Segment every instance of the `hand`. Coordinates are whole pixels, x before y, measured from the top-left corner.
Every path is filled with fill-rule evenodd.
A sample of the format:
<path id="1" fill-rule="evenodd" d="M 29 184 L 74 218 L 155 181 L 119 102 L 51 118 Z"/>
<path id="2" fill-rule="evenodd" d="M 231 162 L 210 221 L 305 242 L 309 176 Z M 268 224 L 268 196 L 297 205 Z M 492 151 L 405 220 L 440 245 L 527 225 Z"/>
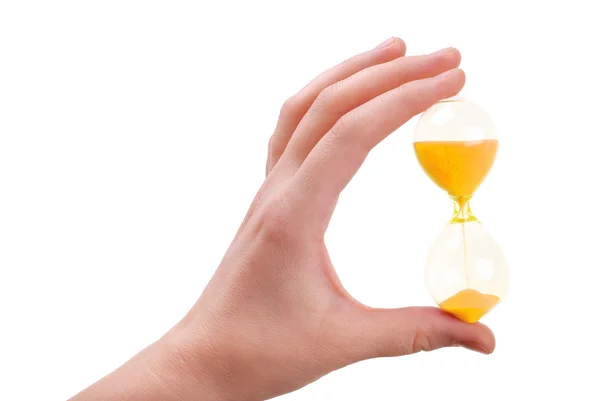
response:
<path id="1" fill-rule="evenodd" d="M 298 389 L 332 371 L 365 359 L 402 355 L 459 345 L 485 353 L 493 352 L 495 341 L 490 329 L 480 324 L 463 323 L 437 308 L 374 309 L 361 304 L 345 291 L 330 261 L 323 237 L 340 194 L 364 161 L 371 149 L 410 119 L 440 100 L 456 95 L 464 86 L 465 74 L 459 69 L 460 55 L 456 49 L 447 49 L 428 55 L 404 57 L 405 45 L 400 39 L 391 39 L 374 49 L 351 58 L 320 75 L 284 104 L 275 131 L 270 140 L 266 177 L 221 264 L 200 298 L 184 319 L 160 340 L 135 359 L 150 372 L 164 390 L 163 399 L 200 400 L 264 400 Z"/>

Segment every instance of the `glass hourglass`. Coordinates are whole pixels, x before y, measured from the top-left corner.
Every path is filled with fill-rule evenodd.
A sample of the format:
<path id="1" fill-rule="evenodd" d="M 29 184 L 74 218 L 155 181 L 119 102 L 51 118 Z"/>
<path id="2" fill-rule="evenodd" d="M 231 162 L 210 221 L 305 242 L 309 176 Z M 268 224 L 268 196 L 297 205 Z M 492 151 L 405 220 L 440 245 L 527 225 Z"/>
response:
<path id="1" fill-rule="evenodd" d="M 508 283 L 508 267 L 502 250 L 471 211 L 470 200 L 489 172 L 495 160 L 498 144 L 495 127 L 487 113 L 478 105 L 464 98 L 456 97 L 438 102 L 422 114 L 417 124 L 413 142 L 416 155 L 421 167 L 433 182 L 447 193 L 454 202 L 454 214 L 430 248 L 425 267 L 427 288 L 439 307 L 466 322 L 475 323 L 499 303 L 506 295 Z"/>

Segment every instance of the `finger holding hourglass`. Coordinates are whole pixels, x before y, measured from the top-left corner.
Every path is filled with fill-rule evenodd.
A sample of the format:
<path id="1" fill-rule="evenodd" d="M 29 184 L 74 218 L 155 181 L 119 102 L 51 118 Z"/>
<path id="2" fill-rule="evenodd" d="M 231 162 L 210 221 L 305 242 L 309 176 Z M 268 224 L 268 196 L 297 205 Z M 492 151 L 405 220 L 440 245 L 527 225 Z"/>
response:
<path id="1" fill-rule="evenodd" d="M 455 97 L 440 101 L 423 113 L 417 125 L 414 138 L 414 149 L 419 163 L 431 180 L 448 194 L 454 203 L 454 214 L 430 248 L 426 263 L 426 283 L 430 293 L 440 308 L 469 323 L 475 323 L 496 306 L 506 294 L 508 283 L 508 268 L 502 250 L 471 211 L 470 200 L 491 169 L 498 149 L 498 141 L 494 125 L 490 117 L 480 106 L 463 98 Z"/>

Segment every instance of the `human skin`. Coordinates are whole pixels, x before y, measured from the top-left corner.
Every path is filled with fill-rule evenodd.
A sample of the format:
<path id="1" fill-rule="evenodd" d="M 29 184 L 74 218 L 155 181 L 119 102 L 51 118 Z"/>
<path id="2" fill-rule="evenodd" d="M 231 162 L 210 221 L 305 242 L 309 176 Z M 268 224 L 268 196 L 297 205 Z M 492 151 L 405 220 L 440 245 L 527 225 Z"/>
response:
<path id="1" fill-rule="evenodd" d="M 493 351 L 496 342 L 492 333 L 485 325 L 465 323 L 434 307 L 412 307 L 393 309 L 372 308 L 358 302 L 343 287 L 328 256 L 324 235 L 340 194 L 361 166 L 371 149 L 406 122 L 438 101 L 458 94 L 465 82 L 465 73 L 459 69 L 460 53 L 451 47 L 429 55 L 405 56 L 405 44 L 401 39 L 391 38 L 376 48 L 357 55 L 324 72 L 284 103 L 274 132 L 269 143 L 266 177 L 220 265 L 196 303 L 182 320 L 167 333 L 115 371 L 73 397 L 71 401 L 105 400 L 185 401 L 200 400 L 266 400 L 298 389 L 333 371 L 366 359 L 404 355 L 446 347 L 459 346 L 487 354 Z"/>

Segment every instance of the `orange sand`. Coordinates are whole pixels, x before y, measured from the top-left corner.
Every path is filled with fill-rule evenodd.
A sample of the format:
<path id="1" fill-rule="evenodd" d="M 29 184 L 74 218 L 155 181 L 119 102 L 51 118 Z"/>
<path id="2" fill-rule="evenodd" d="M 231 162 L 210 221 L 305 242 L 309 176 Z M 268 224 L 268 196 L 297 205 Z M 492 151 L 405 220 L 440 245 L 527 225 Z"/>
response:
<path id="1" fill-rule="evenodd" d="M 487 313 L 499 302 L 499 298 L 493 295 L 488 294 L 484 294 L 472 289 L 467 289 L 461 291 L 439 304 L 440 308 L 445 311 L 468 323 L 476 323 L 481 317 Z"/>
<path id="2" fill-rule="evenodd" d="M 494 139 L 475 141 L 437 141 L 415 142 L 414 146 L 417 157 L 422 167 L 429 177 L 440 187 L 455 197 L 465 197 L 470 198 L 489 172 L 495 159 L 498 145 L 498 141 Z"/>

